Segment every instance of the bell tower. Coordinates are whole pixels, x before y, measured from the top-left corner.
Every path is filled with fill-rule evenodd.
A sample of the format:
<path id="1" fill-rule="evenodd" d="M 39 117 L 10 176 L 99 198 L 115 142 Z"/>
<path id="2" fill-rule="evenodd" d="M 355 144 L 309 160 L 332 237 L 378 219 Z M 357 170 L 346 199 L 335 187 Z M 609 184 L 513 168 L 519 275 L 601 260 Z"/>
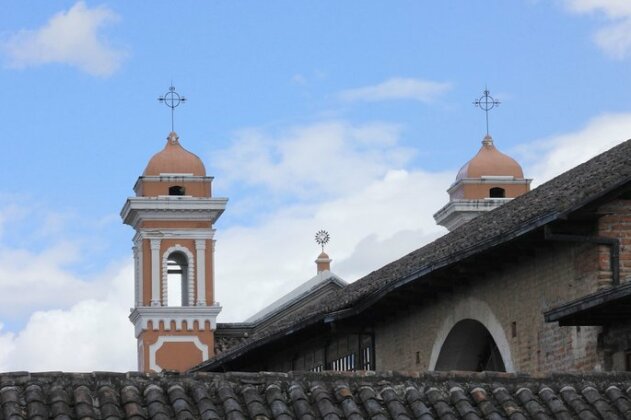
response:
<path id="1" fill-rule="evenodd" d="M 514 198 L 529 191 L 531 180 L 525 178 L 521 167 L 516 160 L 498 151 L 489 132 L 489 112 L 501 104 L 491 96 L 489 91 L 486 87 L 482 96 L 472 103 L 485 112 L 486 128 L 486 135 L 482 141 L 482 146 L 476 155 L 461 168 L 454 182 L 447 191 L 449 195 L 449 202 L 433 215 L 436 223 L 445 227 L 451 231 L 481 214 L 494 209 Z"/>
<path id="2" fill-rule="evenodd" d="M 214 331 L 216 327 L 216 318 L 221 309 L 214 296 L 214 224 L 226 208 L 227 199 L 213 197 L 211 187 L 212 177 L 206 176 L 205 168 L 200 158 L 183 148 L 176 133 L 171 131 L 163 150 L 153 156 L 134 186 L 135 196 L 128 198 L 121 212 L 122 221 L 136 230 L 133 242 L 135 269 L 135 301 L 129 318 L 134 325 L 138 352 L 138 370 L 143 372 L 169 370 L 185 371 L 214 355 Z"/>
<path id="3" fill-rule="evenodd" d="M 513 159 L 497 150 L 491 136 L 487 134 L 482 141 L 482 146 L 476 155 L 460 169 L 455 182 L 448 188 L 449 202 L 433 216 L 435 221 L 449 230 L 453 230 L 484 212 L 492 210 L 512 199 L 529 191 L 531 179 L 525 178 L 521 166 Z"/>

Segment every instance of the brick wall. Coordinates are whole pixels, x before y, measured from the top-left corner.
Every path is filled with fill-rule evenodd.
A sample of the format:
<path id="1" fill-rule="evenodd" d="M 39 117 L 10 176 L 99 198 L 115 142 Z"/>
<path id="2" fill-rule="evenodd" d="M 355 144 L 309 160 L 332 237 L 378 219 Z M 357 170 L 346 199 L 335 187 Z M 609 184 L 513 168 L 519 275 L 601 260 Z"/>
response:
<path id="1" fill-rule="evenodd" d="M 631 274 L 631 200 L 614 200 L 598 208 L 598 213 L 602 215 L 599 219 L 598 226 L 599 235 L 619 239 L 620 243 L 620 277 L 621 281 L 627 281 Z M 602 271 L 609 271 L 609 251 L 608 247 L 601 246 L 600 251 L 601 255 L 600 262 Z"/>
<path id="2" fill-rule="evenodd" d="M 543 312 L 563 302 L 574 299 L 597 289 L 599 248 L 593 244 L 548 242 L 535 250 L 534 255 L 520 257 L 517 262 L 498 264 L 498 268 L 483 278 L 472 279 L 467 286 L 457 287 L 455 293 L 442 296 L 431 304 L 411 309 L 399 318 L 377 326 L 375 332 L 377 370 L 425 370 L 429 368 L 433 352 L 435 358 L 440 348 L 440 337 L 446 335 L 453 324 L 464 317 L 479 320 L 496 336 L 503 336 L 505 343 L 504 353 L 511 359 L 513 370 L 535 372 L 602 369 L 602 355 L 596 347 L 600 327 L 560 327 L 555 323 L 544 323 Z"/>

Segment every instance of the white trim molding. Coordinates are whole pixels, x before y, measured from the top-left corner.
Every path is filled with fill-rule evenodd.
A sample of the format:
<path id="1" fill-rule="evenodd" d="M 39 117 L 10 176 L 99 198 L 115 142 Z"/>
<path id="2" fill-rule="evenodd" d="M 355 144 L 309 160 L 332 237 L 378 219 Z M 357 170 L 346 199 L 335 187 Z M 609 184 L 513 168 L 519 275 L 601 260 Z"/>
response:
<path id="1" fill-rule="evenodd" d="M 149 346 L 149 368 L 155 372 L 161 372 L 162 368 L 157 364 L 156 357 L 157 351 L 164 345 L 162 344 L 172 342 L 179 343 L 193 343 L 202 353 L 202 361 L 208 360 L 208 346 L 200 341 L 198 336 L 160 336 L 157 341 Z"/>
<path id="2" fill-rule="evenodd" d="M 195 260 L 191 251 L 187 248 L 178 244 L 177 244 L 164 251 L 162 259 L 162 305 L 167 307 L 168 297 L 168 257 L 175 252 L 181 252 L 186 256 L 187 260 L 187 294 L 186 298 L 187 306 L 193 304 L 194 298 L 194 289 L 195 281 L 194 274 Z"/>
<path id="3" fill-rule="evenodd" d="M 193 331 L 194 321 L 198 321 L 198 327 L 200 331 L 205 330 L 205 322 L 209 320 L 211 330 L 216 330 L 216 319 L 222 308 L 218 304 L 203 306 L 169 307 L 164 306 L 160 307 L 153 306 L 133 308 L 129 317 L 130 321 L 135 325 L 135 336 L 139 337 L 142 332 L 149 329 L 148 324 L 151 320 L 153 331 L 159 331 L 161 322 L 163 325 L 163 331 L 171 331 L 171 322 L 175 321 L 175 330 L 180 331 L 184 329 L 184 321 L 186 321 L 186 330 Z"/>

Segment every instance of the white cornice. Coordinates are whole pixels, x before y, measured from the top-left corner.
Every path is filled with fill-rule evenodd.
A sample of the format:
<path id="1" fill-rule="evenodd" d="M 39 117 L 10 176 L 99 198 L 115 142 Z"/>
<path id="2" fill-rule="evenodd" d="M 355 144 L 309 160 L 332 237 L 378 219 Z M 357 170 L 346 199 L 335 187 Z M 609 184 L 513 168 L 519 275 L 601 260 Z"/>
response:
<path id="1" fill-rule="evenodd" d="M 215 222 L 224 211 L 228 200 L 227 198 L 206 198 L 174 196 L 162 196 L 160 197 L 129 197 L 126 202 L 120 213 L 124 223 L 136 228 L 139 222 L 143 220 L 150 220 L 189 221 L 194 220 Z"/>
<path id="2" fill-rule="evenodd" d="M 212 331 L 216 329 L 216 319 L 222 308 L 217 304 L 206 306 L 193 306 L 171 307 L 164 306 L 142 307 L 133 308 L 129 317 L 130 321 L 134 324 L 136 337 L 139 337 L 142 331 L 148 329 L 148 322 L 152 320 L 153 330 L 158 330 L 162 320 L 165 331 L 171 330 L 171 321 L 175 321 L 175 330 L 180 332 L 183 328 L 183 321 L 186 321 L 187 329 L 192 332 L 194 321 L 197 321 L 200 330 L 204 330 L 206 321 L 210 321 Z"/>
<path id="3" fill-rule="evenodd" d="M 183 239 L 206 240 L 210 240 L 214 239 L 216 229 L 181 229 L 154 228 L 150 229 L 139 229 L 134 236 L 133 241 L 134 245 L 145 239 Z"/>
<path id="4" fill-rule="evenodd" d="M 449 231 L 453 230 L 462 224 L 472 219 L 480 214 L 494 209 L 513 199 L 511 198 L 487 198 L 483 199 L 470 200 L 466 199 L 457 199 L 451 201 L 433 215 L 436 223 L 447 228 Z"/>

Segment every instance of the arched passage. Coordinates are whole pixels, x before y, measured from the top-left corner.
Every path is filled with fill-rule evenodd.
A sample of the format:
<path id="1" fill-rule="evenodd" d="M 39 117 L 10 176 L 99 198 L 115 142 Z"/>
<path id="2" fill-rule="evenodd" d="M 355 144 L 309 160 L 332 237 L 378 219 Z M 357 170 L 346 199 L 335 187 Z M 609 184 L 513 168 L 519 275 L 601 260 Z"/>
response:
<path id="1" fill-rule="evenodd" d="M 428 368 L 431 371 L 436 369 L 439 355 L 449 335 L 457 324 L 461 321 L 466 320 L 474 320 L 479 322 L 490 334 L 498 348 L 506 372 L 514 372 L 514 368 L 512 359 L 510 346 L 503 329 L 502 325 L 495 316 L 490 306 L 483 300 L 470 296 L 462 296 L 454 300 L 448 314 L 444 319 L 441 327 L 439 327 L 431 352 Z"/>
<path id="2" fill-rule="evenodd" d="M 506 370 L 496 343 L 488 330 L 478 321 L 470 319 L 466 319 L 456 323 L 446 338 L 440 351 L 436 365 L 435 370 L 440 371 L 458 370 L 465 371 L 498 371 L 505 372 Z"/>

